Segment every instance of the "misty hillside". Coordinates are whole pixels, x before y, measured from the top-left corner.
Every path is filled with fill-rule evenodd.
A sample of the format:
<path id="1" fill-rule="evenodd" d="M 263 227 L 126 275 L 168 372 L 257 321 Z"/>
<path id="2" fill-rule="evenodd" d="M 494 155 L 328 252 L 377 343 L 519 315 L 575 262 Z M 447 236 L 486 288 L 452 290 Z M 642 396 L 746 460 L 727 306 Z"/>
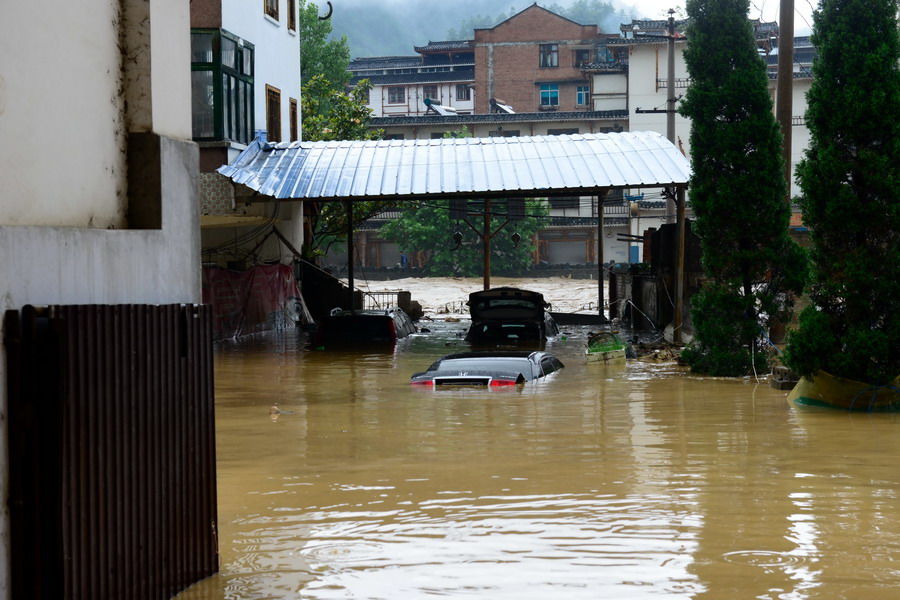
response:
<path id="1" fill-rule="evenodd" d="M 495 0 L 489 3 L 482 0 L 455 0 L 451 2 L 410 2 L 406 0 L 332 0 L 334 11 L 332 18 L 333 36 L 347 35 L 352 57 L 407 55 L 415 55 L 414 46 L 451 39 L 471 39 L 473 27 L 489 27 L 530 6 L 532 2 L 525 0 Z M 597 23 L 604 32 L 617 32 L 619 23 L 628 21 L 634 16 L 631 8 L 620 9 L 617 4 L 600 0 L 557 0 L 538 4 L 580 23 L 589 24 Z M 603 23 L 596 15 L 604 14 Z"/>

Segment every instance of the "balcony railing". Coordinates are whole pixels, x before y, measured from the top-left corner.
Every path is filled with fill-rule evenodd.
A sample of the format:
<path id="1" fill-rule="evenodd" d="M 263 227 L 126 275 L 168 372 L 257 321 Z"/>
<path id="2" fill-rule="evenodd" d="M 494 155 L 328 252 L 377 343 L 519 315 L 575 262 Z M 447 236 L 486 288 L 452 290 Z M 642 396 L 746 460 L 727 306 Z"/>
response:
<path id="1" fill-rule="evenodd" d="M 675 89 L 688 88 L 690 85 L 690 78 L 675 78 Z M 656 81 L 656 85 L 657 91 L 661 89 L 668 89 L 668 78 L 658 78 Z"/>

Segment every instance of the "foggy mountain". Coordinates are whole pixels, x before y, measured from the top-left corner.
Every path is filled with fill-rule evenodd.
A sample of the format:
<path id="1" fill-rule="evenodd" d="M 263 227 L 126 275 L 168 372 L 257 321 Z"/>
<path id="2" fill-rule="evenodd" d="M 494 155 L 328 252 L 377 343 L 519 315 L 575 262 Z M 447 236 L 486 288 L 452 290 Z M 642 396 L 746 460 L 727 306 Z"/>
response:
<path id="1" fill-rule="evenodd" d="M 473 26 L 493 26 L 492 20 L 501 15 L 505 18 L 530 6 L 534 2 L 527 0 L 494 0 L 488 3 L 483 0 L 454 0 L 450 2 L 418 2 L 407 0 L 332 0 L 334 10 L 332 18 L 333 38 L 347 35 L 352 57 L 383 56 L 409 56 L 415 54 L 414 47 L 426 45 L 430 41 L 442 41 L 450 39 L 471 39 Z M 637 15 L 634 8 L 600 0 L 550 0 L 537 3 L 554 11 L 554 6 L 566 8 L 574 6 L 584 9 L 595 8 L 600 5 L 610 5 L 613 9 L 603 23 L 597 23 L 604 32 L 617 33 L 619 24 L 635 18 L 661 18 L 656 15 Z M 317 3 L 325 13 L 325 0 L 319 0 Z M 595 24 L 569 16 L 574 20 L 584 24 Z"/>

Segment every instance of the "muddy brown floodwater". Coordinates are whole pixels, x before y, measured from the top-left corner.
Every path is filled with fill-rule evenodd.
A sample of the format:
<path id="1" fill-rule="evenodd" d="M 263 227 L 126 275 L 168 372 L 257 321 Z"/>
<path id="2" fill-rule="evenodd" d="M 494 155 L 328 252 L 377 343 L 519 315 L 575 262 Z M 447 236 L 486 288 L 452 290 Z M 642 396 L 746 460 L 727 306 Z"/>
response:
<path id="1" fill-rule="evenodd" d="M 409 388 L 409 376 L 441 355 L 462 349 L 466 324 L 437 320 L 428 324 L 431 331 L 402 341 L 391 351 L 334 352 L 309 350 L 303 333 L 257 335 L 217 347 L 215 367 L 221 573 L 177 596 L 181 600 L 260 599 L 416 599 L 431 597 L 525 600 L 673 598 L 720 599 L 896 599 L 900 585 L 900 440 L 897 416 L 794 408 L 764 380 L 700 378 L 671 363 L 631 363 L 615 368 L 584 362 L 587 328 L 569 327 L 547 346 L 567 367 L 543 382 L 511 389 L 428 391 Z"/>

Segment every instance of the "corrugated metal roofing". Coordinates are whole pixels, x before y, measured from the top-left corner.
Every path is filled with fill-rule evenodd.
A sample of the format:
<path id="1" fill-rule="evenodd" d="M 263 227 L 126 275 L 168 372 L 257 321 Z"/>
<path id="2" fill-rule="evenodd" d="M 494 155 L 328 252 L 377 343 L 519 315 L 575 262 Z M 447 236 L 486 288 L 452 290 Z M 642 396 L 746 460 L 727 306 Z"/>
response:
<path id="1" fill-rule="evenodd" d="M 685 185 L 690 177 L 689 161 L 663 136 L 654 132 L 624 132 L 622 133 L 495 138 L 269 143 L 256 140 L 231 164 L 219 168 L 220 173 L 264 195 L 282 199 L 391 199 L 459 195 L 487 197 L 518 195 L 538 197 L 554 193 L 593 195 L 602 189 Z"/>

